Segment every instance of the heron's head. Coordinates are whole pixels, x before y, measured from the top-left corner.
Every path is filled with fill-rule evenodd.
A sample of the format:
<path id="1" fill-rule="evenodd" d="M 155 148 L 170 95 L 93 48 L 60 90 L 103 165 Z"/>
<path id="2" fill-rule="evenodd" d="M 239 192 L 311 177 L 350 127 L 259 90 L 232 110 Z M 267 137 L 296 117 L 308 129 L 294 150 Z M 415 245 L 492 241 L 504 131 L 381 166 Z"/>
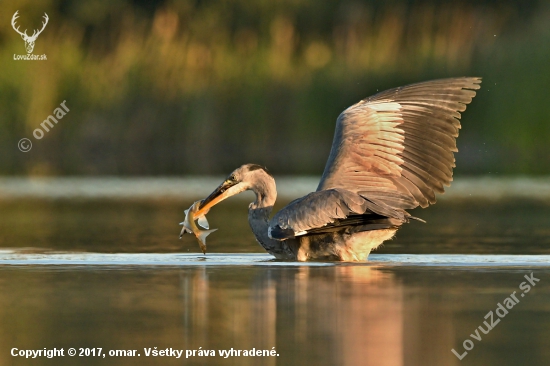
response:
<path id="1" fill-rule="evenodd" d="M 245 164 L 235 170 L 206 198 L 202 202 L 196 215 L 208 212 L 209 209 L 225 199 L 247 190 L 253 190 L 258 195 L 266 194 L 272 185 L 274 189 L 274 179 L 265 167 L 255 164 Z"/>

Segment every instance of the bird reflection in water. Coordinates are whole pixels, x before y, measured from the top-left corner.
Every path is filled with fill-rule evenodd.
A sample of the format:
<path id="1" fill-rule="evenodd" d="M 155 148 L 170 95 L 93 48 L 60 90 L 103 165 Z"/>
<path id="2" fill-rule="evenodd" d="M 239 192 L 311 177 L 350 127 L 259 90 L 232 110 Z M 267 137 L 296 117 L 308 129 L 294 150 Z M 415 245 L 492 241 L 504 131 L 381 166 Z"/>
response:
<path id="1" fill-rule="evenodd" d="M 345 266 L 254 269 L 246 270 L 255 272 L 250 282 L 239 280 L 239 275 L 233 276 L 199 269 L 181 276 L 185 327 L 185 347 L 192 349 L 207 345 L 213 348 L 230 349 L 271 349 L 275 347 L 280 356 L 276 358 L 263 358 L 260 364 L 273 365 L 282 362 L 323 365 L 339 364 L 344 365 L 403 365 L 405 358 L 414 359 L 421 342 L 447 351 L 452 343 L 448 317 L 431 314 L 422 314 L 432 318 L 430 327 L 439 329 L 437 333 L 423 331 L 424 326 L 419 315 L 426 306 L 421 299 L 406 299 L 403 286 L 393 273 L 372 266 L 346 265 Z M 445 354 L 431 352 L 438 362 L 454 362 Z M 258 365 L 258 360 L 239 358 L 239 364 Z"/>

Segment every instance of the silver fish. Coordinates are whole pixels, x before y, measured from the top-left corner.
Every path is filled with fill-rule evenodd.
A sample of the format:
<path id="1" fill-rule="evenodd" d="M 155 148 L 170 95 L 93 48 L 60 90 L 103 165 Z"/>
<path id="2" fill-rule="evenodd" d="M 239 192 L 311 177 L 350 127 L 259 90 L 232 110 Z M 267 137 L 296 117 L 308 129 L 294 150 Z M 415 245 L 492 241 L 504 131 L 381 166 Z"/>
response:
<path id="1" fill-rule="evenodd" d="M 218 229 L 204 230 L 199 229 L 195 223 L 195 220 L 198 220 L 198 224 L 205 229 L 209 229 L 209 225 L 207 220 L 205 216 L 206 212 L 196 218 L 194 214 L 198 211 L 201 201 L 197 201 L 187 210 L 185 212 L 186 216 L 184 221 L 179 225 L 184 225 L 180 234 L 180 240 L 185 232 L 192 233 L 196 236 L 203 254 L 206 254 L 206 237 Z"/>

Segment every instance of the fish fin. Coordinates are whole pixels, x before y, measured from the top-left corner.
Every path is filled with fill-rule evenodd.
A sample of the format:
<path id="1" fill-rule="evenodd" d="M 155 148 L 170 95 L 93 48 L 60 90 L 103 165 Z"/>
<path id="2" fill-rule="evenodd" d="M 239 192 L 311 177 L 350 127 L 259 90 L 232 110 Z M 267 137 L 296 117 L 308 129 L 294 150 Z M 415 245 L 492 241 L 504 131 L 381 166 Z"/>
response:
<path id="1" fill-rule="evenodd" d="M 209 229 L 209 224 L 205 216 L 202 216 L 198 217 L 198 223 L 201 227 L 205 229 Z"/>
<path id="2" fill-rule="evenodd" d="M 187 233 L 192 233 L 192 231 L 186 227 L 184 226 L 181 231 L 180 234 L 179 238 L 181 239 L 184 234 Z"/>
<path id="3" fill-rule="evenodd" d="M 218 229 L 213 229 L 209 230 L 205 230 L 200 232 L 199 236 L 199 240 L 206 244 L 206 237 Z"/>

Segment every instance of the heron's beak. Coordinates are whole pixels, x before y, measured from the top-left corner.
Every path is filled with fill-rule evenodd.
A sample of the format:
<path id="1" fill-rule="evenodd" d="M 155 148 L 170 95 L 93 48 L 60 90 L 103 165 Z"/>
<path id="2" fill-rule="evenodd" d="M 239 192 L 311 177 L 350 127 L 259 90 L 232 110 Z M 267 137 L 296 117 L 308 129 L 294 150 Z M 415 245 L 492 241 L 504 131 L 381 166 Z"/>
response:
<path id="1" fill-rule="evenodd" d="M 242 192 L 246 189 L 245 185 L 231 180 L 226 180 L 219 186 L 206 198 L 200 203 L 199 210 L 195 214 L 197 217 L 208 212 L 210 208 L 222 201 L 230 197 Z"/>

